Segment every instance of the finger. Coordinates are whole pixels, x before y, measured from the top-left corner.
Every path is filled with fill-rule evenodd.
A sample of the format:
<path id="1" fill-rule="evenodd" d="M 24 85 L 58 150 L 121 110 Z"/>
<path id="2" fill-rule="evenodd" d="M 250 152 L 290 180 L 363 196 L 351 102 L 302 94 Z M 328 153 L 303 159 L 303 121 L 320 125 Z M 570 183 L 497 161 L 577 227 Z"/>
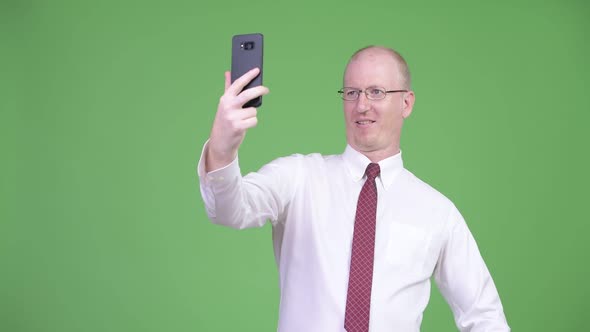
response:
<path id="1" fill-rule="evenodd" d="M 228 92 L 233 93 L 231 94 L 237 95 L 242 91 L 244 87 L 258 75 L 260 71 L 258 68 L 254 68 L 243 75 L 237 79 L 232 83 L 228 89 Z"/>
<path id="2" fill-rule="evenodd" d="M 231 84 L 231 72 L 229 71 L 225 71 L 225 87 L 224 91 L 227 91 Z"/>
<path id="3" fill-rule="evenodd" d="M 240 125 L 244 130 L 247 129 L 251 128 L 257 125 L 257 121 L 258 123 L 257 117 L 250 117 L 250 118 L 243 120 L 240 123 Z"/>
<path id="4" fill-rule="evenodd" d="M 251 100 L 269 93 L 269 89 L 267 87 L 263 86 L 259 86 L 245 90 L 239 94 L 236 100 L 237 105 L 241 106 Z"/>
<path id="5" fill-rule="evenodd" d="M 257 116 L 257 109 L 254 107 L 250 107 L 242 109 L 238 109 L 233 112 L 229 113 L 227 119 L 230 121 L 238 123 L 242 121 L 243 120 Z"/>
<path id="6" fill-rule="evenodd" d="M 244 109 L 243 109 L 239 112 L 239 118 L 243 120 L 258 116 L 257 115 L 257 109 L 253 107 L 249 107 Z"/>

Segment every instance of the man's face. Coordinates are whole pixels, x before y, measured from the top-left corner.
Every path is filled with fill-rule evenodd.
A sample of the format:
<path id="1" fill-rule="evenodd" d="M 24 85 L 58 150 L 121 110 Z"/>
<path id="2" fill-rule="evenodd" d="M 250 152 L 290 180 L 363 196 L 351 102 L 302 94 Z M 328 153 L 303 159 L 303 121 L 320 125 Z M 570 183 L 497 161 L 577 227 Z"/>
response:
<path id="1" fill-rule="evenodd" d="M 413 92 L 406 92 L 388 93 L 384 99 L 378 100 L 369 100 L 363 92 L 356 101 L 349 101 L 343 100 L 343 106 L 345 115 L 347 143 L 356 150 L 377 161 L 395 154 L 399 151 L 399 143 L 403 119 L 410 115 L 412 109 L 414 98 Z M 364 90 L 373 86 L 387 90 L 400 90 L 405 89 L 401 82 L 397 65 L 394 58 L 390 55 L 380 50 L 367 50 L 358 55 L 348 64 L 344 78 L 344 86 Z"/>

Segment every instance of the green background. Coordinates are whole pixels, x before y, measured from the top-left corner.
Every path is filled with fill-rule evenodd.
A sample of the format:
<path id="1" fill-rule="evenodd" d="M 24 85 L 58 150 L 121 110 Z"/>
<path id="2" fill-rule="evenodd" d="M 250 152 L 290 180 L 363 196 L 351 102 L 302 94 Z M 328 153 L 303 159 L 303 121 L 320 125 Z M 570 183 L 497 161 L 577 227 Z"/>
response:
<path id="1" fill-rule="evenodd" d="M 0 5 L 0 331 L 276 331 L 279 280 L 273 256 L 270 227 L 238 231 L 213 225 L 206 218 L 195 171 L 202 144 L 207 139 L 223 84 L 223 72 L 230 67 L 231 35 L 261 31 L 265 36 L 265 83 L 271 90 L 259 112 L 259 126 L 249 131 L 240 153 L 242 172 L 254 171 L 276 157 L 297 153 L 341 153 L 345 145 L 343 115 L 337 94 L 346 60 L 356 49 L 373 43 L 395 47 L 406 57 L 413 75 L 416 106 L 403 131 L 402 146 L 406 167 L 453 200 L 464 215 L 477 240 L 500 293 L 509 323 L 514 331 L 588 331 L 589 261 L 588 188 L 589 63 L 590 6 L 587 1 L 514 1 L 482 5 L 469 2 L 409 1 L 332 2 L 310 1 L 74 1 L 1 0 Z M 450 310 L 435 287 L 423 320 L 422 331 L 456 331 Z"/>

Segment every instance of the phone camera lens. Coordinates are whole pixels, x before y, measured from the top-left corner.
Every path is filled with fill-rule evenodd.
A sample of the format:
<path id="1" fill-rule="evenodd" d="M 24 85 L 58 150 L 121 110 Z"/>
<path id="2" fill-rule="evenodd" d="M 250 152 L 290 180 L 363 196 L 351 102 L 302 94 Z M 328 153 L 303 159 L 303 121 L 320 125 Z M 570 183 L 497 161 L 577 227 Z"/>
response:
<path id="1" fill-rule="evenodd" d="M 253 41 L 250 41 L 243 43 L 242 46 L 245 50 L 250 50 L 254 48 L 254 43 Z"/>

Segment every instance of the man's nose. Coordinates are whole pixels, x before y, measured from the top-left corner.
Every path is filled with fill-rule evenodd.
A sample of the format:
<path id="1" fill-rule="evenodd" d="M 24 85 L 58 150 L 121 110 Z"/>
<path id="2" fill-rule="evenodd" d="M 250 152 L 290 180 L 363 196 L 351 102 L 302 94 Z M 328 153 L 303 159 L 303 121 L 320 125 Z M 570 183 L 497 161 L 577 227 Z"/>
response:
<path id="1" fill-rule="evenodd" d="M 369 100 L 364 92 L 364 90 L 362 93 L 361 91 L 357 100 L 357 106 L 356 108 L 359 113 L 362 113 L 367 112 L 370 106 L 370 100 Z"/>

